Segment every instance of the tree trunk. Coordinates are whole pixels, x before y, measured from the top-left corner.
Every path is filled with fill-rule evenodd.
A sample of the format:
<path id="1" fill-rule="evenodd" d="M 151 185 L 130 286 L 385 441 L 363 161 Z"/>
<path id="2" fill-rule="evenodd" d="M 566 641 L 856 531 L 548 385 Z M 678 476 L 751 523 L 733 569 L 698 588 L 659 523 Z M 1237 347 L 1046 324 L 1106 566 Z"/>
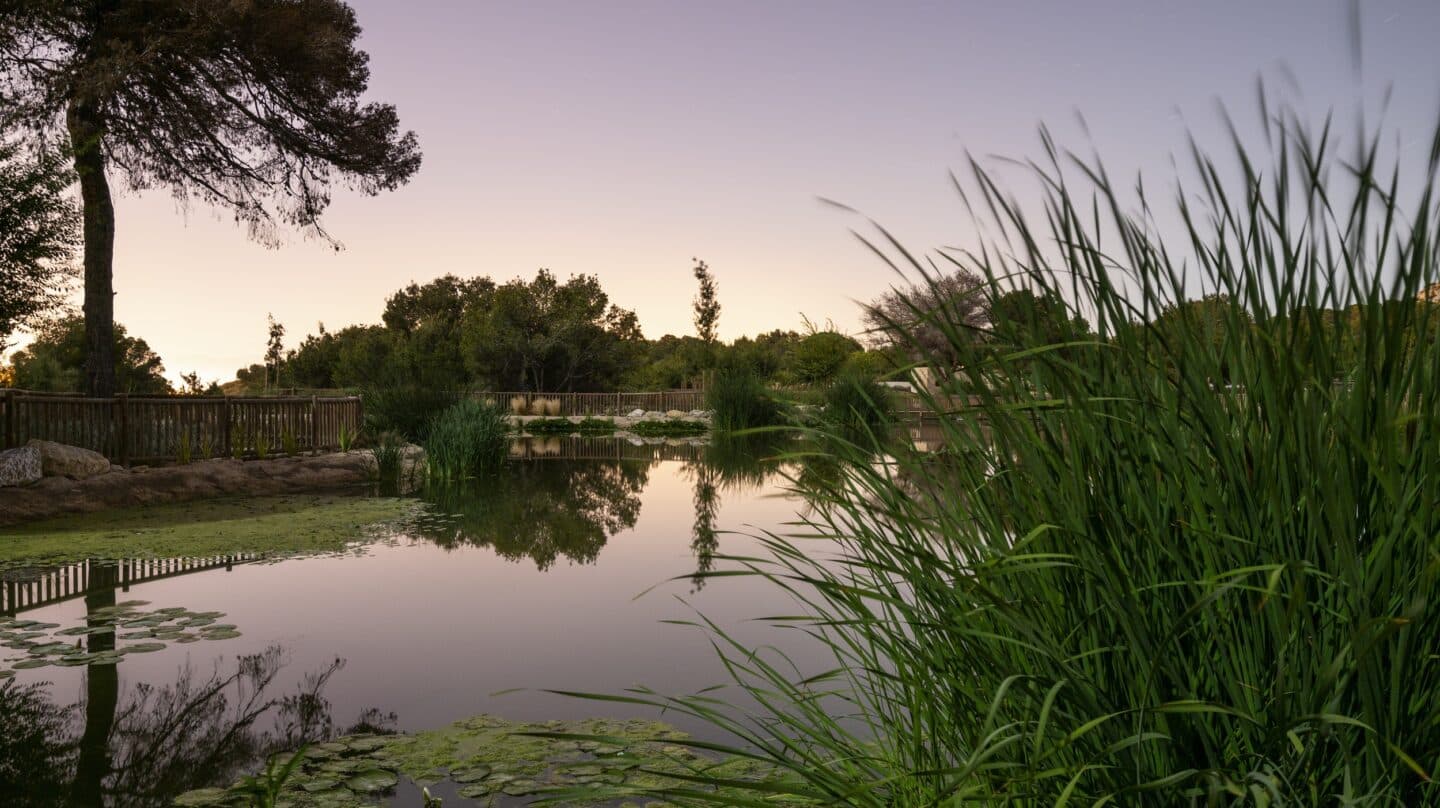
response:
<path id="1" fill-rule="evenodd" d="M 72 101 L 67 110 L 67 123 L 74 155 L 74 164 L 79 177 L 83 211 L 84 265 L 84 305 L 86 357 L 84 369 L 85 393 L 90 396 L 109 397 L 116 392 L 114 344 L 114 296 L 113 285 L 114 209 L 105 169 L 102 141 L 104 129 L 100 114 L 92 103 L 85 101 Z"/>

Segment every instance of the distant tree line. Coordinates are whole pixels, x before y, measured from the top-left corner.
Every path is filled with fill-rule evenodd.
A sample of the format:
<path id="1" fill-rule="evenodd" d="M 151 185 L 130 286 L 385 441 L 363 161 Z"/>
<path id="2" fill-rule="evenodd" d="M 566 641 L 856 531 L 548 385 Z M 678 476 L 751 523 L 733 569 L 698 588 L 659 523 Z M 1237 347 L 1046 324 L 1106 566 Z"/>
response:
<path id="1" fill-rule="evenodd" d="M 575 275 L 562 282 L 547 270 L 499 284 L 487 277 L 464 279 L 450 274 L 424 284 L 412 283 L 389 296 L 380 323 L 327 330 L 323 324 L 282 356 L 275 343 L 276 323 L 271 325 L 266 360 L 237 371 L 237 381 L 250 392 L 277 387 L 310 389 L 411 387 L 438 390 L 478 389 L 559 392 L 672 389 L 698 385 L 708 372 L 722 365 L 742 365 L 773 384 L 807 385 L 828 380 L 847 367 L 865 367 L 873 374 L 888 361 L 850 337 L 831 330 L 776 331 L 723 343 L 715 336 L 719 310 L 715 282 L 704 262 L 697 262 L 696 335 L 645 339 L 635 313 L 612 303 L 595 275 Z"/>

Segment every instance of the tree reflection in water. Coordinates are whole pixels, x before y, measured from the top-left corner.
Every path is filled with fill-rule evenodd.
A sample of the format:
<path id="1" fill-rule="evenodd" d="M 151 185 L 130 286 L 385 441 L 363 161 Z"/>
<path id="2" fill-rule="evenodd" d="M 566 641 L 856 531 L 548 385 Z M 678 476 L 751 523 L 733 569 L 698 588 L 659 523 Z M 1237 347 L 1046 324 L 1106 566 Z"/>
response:
<path id="1" fill-rule="evenodd" d="M 694 592 L 703 588 L 707 575 L 712 569 L 718 545 L 716 522 L 723 492 L 747 492 L 761 488 L 781 467 L 780 457 L 789 442 L 787 433 L 764 432 L 748 435 L 714 434 L 702 460 L 687 464 L 687 471 L 693 479 L 694 487 L 692 500 L 695 514 L 692 530 L 691 548 L 696 560 L 696 570 L 691 579 Z"/>
<path id="2" fill-rule="evenodd" d="M 592 564 L 610 537 L 635 525 L 641 508 L 640 494 L 649 480 L 649 461 L 581 460 L 566 461 L 520 460 L 508 463 L 500 475 L 458 484 L 430 488 L 425 497 L 437 510 L 452 517 L 446 520 L 425 520 L 415 526 L 415 533 L 443 547 L 468 545 L 492 547 L 500 556 L 510 560 L 531 559 L 541 571 L 549 568 L 560 556 L 580 564 Z"/>
<path id="3" fill-rule="evenodd" d="M 45 684 L 18 685 L 9 681 L 0 686 L 0 794 L 6 797 L 5 805 L 146 807 L 169 805 L 177 794 L 196 788 L 230 785 L 243 772 L 254 769 L 270 755 L 357 729 L 353 727 L 336 733 L 330 704 L 322 691 L 344 664 L 338 657 L 323 669 L 306 674 L 293 692 L 276 694 L 274 686 L 286 662 L 283 649 L 275 645 L 259 654 L 238 657 L 232 664 L 218 662 L 207 676 L 186 665 L 173 683 L 158 686 L 144 683 L 134 686 L 123 703 L 116 665 L 95 665 L 84 670 L 85 698 L 81 705 L 55 704 Z M 96 573 L 86 600 L 88 623 L 95 624 L 97 609 L 116 604 L 112 576 L 102 567 Z M 358 727 L 367 731 L 387 731 L 396 718 L 371 709 L 362 714 Z M 113 632 L 88 635 L 89 651 L 101 651 L 114 642 Z"/>

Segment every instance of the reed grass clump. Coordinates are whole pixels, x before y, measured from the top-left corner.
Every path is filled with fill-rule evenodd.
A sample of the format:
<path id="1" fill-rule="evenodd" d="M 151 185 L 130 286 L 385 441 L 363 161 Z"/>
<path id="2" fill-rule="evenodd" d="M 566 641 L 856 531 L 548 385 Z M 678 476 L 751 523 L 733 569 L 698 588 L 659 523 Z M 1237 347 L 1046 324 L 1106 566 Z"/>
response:
<path id="1" fill-rule="evenodd" d="M 424 445 L 429 473 L 434 480 L 453 480 L 475 477 L 494 470 L 503 462 L 509 442 L 509 426 L 501 410 L 492 405 L 472 400 L 464 400 L 455 404 L 438 415 L 428 429 L 428 436 Z"/>
<path id="2" fill-rule="evenodd" d="M 431 424 L 440 413 L 460 400 L 461 396 L 454 392 L 413 386 L 367 388 L 362 393 L 367 434 L 376 435 L 389 431 L 396 432 L 413 442 L 424 444 Z"/>
<path id="3" fill-rule="evenodd" d="M 756 373 L 745 367 L 734 367 L 717 370 L 706 393 L 706 405 L 712 412 L 712 424 L 718 431 L 734 431 L 746 429 L 774 426 L 782 422 L 784 414 L 781 404 Z"/>
<path id="4" fill-rule="evenodd" d="M 773 651 L 755 650 L 705 622 L 738 683 L 761 708 L 749 715 L 724 706 L 713 691 L 690 699 L 640 691 L 627 696 L 710 722 L 740 739 L 726 751 L 779 767 L 781 779 L 749 787 L 750 802 L 850 806 L 1019 805 L 1440 805 L 1440 552 L 1440 312 L 1416 298 L 1440 279 L 1440 219 L 1435 202 L 1440 130 L 1419 157 L 1389 155 L 1379 133 L 1339 150 L 1333 130 L 1312 131 L 1262 98 L 1263 144 L 1257 151 L 1237 137 L 1223 158 L 1194 145 L 1179 190 L 1162 201 L 1114 185 L 1099 162 L 1064 151 L 1048 136 L 1033 169 L 1043 192 L 1038 211 L 1018 205 L 991 172 L 972 162 L 960 188 L 988 240 L 972 251 L 943 253 L 935 264 L 913 257 L 883 231 L 871 246 L 896 268 L 930 283 L 939 267 L 978 273 L 986 296 L 1022 285 L 1064 301 L 1093 331 L 1056 344 L 1039 326 L 997 341 L 938 310 L 915 313 L 947 336 L 944 348 L 971 381 L 963 410 L 946 397 L 922 396 L 949 449 L 936 455 L 896 447 L 886 456 L 832 449 L 836 472 L 812 487 L 808 530 L 763 537 L 768 553 L 729 565 L 795 593 L 807 617 L 781 617 L 781 625 L 802 625 L 834 658 L 826 670 L 795 670 Z M 692 790 L 649 793 L 689 804 L 712 802 L 703 772 Z"/>
<path id="5" fill-rule="evenodd" d="M 895 421 L 895 415 L 889 392 L 872 377 L 854 372 L 843 372 L 824 390 L 823 419 L 826 431 L 851 439 L 862 440 L 871 446 L 884 442 L 886 434 Z"/>

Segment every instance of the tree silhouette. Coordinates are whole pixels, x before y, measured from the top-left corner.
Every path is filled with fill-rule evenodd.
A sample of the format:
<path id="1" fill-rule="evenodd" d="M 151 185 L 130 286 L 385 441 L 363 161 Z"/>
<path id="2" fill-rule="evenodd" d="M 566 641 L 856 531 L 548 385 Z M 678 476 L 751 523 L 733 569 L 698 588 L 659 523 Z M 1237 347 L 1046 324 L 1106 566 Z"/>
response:
<path id="1" fill-rule="evenodd" d="M 115 392 L 113 352 L 113 262 L 115 219 L 109 175 L 116 172 L 134 189 L 167 188 L 181 200 L 197 199 L 232 211 L 253 237 L 275 243 L 275 225 L 290 225 L 328 239 L 319 222 L 337 180 L 371 195 L 400 186 L 419 168 L 420 155 L 414 133 L 401 133 L 393 106 L 359 101 L 369 82 L 368 56 L 354 46 L 361 30 L 352 9 L 340 0 L 252 0 L 227 4 L 181 0 L 0 0 L 0 127 L 45 135 L 63 124 L 80 182 L 83 217 L 86 347 L 85 390 L 93 396 Z"/>

